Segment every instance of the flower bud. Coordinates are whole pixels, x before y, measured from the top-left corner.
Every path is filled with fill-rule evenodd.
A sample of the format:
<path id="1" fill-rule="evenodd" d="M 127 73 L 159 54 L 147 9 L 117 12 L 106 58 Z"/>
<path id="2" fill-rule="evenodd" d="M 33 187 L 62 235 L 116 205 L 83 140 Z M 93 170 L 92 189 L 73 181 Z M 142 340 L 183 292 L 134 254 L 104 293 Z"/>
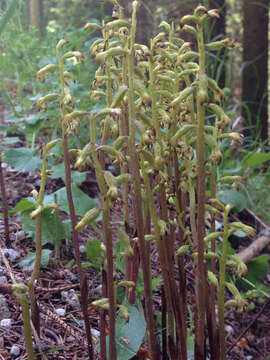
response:
<path id="1" fill-rule="evenodd" d="M 45 153 L 51 150 L 58 142 L 62 141 L 62 139 L 57 139 L 53 140 L 48 143 L 44 146 L 44 149 Z"/>
<path id="2" fill-rule="evenodd" d="M 249 236 L 252 237 L 254 237 L 256 233 L 255 229 L 250 226 L 244 224 L 240 222 L 232 222 L 231 224 L 230 222 L 230 227 L 236 231 L 239 230 L 241 230 Z"/>
<path id="3" fill-rule="evenodd" d="M 68 43 L 68 41 L 64 39 L 63 39 L 59 40 L 59 41 L 56 47 L 57 51 L 59 51 L 62 46 Z"/>
<path id="4" fill-rule="evenodd" d="M 180 128 L 170 140 L 170 144 L 174 147 L 175 147 L 179 139 L 188 133 L 194 126 L 193 124 L 185 124 Z"/>
<path id="5" fill-rule="evenodd" d="M 180 92 L 180 94 L 171 102 L 169 106 L 172 107 L 178 104 L 184 100 L 193 93 L 193 87 L 188 87 L 186 88 Z"/>
<path id="6" fill-rule="evenodd" d="M 213 285 L 218 288 L 219 285 L 218 280 L 216 276 L 212 271 L 208 271 L 207 273 L 209 282 Z"/>
<path id="7" fill-rule="evenodd" d="M 171 27 L 166 21 L 162 21 L 159 25 L 159 27 L 164 27 L 167 32 L 169 33 L 171 29 Z"/>
<path id="8" fill-rule="evenodd" d="M 243 177 L 241 176 L 225 176 L 219 179 L 220 184 L 221 183 L 232 183 L 237 181 L 238 182 L 243 182 Z"/>
<path id="9" fill-rule="evenodd" d="M 235 46 L 235 41 L 231 39 L 227 38 L 222 40 L 209 43 L 205 45 L 206 49 L 212 51 L 217 51 L 225 47 L 232 48 Z"/>
<path id="10" fill-rule="evenodd" d="M 229 138 L 235 141 L 238 141 L 241 145 L 243 142 L 244 135 L 236 132 L 231 132 L 233 133 L 225 133 L 220 135 L 220 139 L 225 138 Z"/>
<path id="11" fill-rule="evenodd" d="M 121 108 L 104 108 L 104 109 L 95 114 L 95 118 L 99 117 L 100 116 L 108 116 L 106 115 L 119 116 L 121 113 Z"/>
<path id="12" fill-rule="evenodd" d="M 130 239 L 126 232 L 123 229 L 119 228 L 118 233 L 118 237 L 120 242 L 123 246 L 125 250 L 125 255 L 130 256 L 130 257 L 134 255 L 134 252 L 132 247 L 130 243 Z"/>
<path id="13" fill-rule="evenodd" d="M 101 212 L 101 209 L 95 208 L 93 208 L 88 211 L 78 223 L 75 228 L 76 231 L 80 231 L 86 227 L 86 226 L 92 222 L 97 219 Z"/>
<path id="14" fill-rule="evenodd" d="M 124 97 L 127 92 L 128 88 L 126 85 L 124 85 L 120 87 L 114 97 L 111 105 L 112 108 L 115 108 L 121 105 L 121 103 Z"/>
<path id="15" fill-rule="evenodd" d="M 178 32 L 182 32 L 183 31 L 187 32 L 191 34 L 197 38 L 198 33 L 197 33 L 196 29 L 192 26 L 186 24 L 183 26 L 180 25 L 180 27 L 178 27 L 176 31 Z"/>
<path id="16" fill-rule="evenodd" d="M 219 238 L 223 235 L 223 232 L 215 232 L 211 233 L 205 236 L 204 239 L 204 240 L 206 243 L 217 240 Z"/>
<path id="17" fill-rule="evenodd" d="M 92 305 L 98 307 L 102 308 L 103 309 L 108 310 L 109 308 L 108 298 L 103 298 L 92 302 Z"/>
<path id="18" fill-rule="evenodd" d="M 84 26 L 84 30 L 92 29 L 97 30 L 101 30 L 102 28 L 99 24 L 95 23 L 86 23 Z"/>
<path id="19" fill-rule="evenodd" d="M 177 256 L 181 256 L 185 254 L 189 251 L 189 245 L 183 245 L 177 250 L 175 255 Z"/>
<path id="20" fill-rule="evenodd" d="M 116 177 L 117 183 L 121 184 L 125 183 L 130 182 L 132 181 L 132 177 L 131 174 L 122 174 Z"/>
<path id="21" fill-rule="evenodd" d="M 225 207 L 223 203 L 216 199 L 209 199 L 210 204 L 220 210 L 224 211 L 225 209 Z"/>
<path id="22" fill-rule="evenodd" d="M 56 69 L 59 69 L 59 65 L 55 64 L 49 64 L 45 66 L 39 70 L 36 74 L 37 77 L 39 78 L 43 76 L 43 77 L 46 76 L 47 72 L 52 71 Z"/>
<path id="23" fill-rule="evenodd" d="M 158 223 L 160 230 L 160 235 L 163 236 L 164 236 L 167 230 L 167 226 L 165 221 L 161 219 L 158 221 Z"/>
<path id="24" fill-rule="evenodd" d="M 121 304 L 118 305 L 120 311 L 122 312 L 123 317 L 126 322 L 130 321 L 129 320 L 129 317 L 130 315 L 127 307 Z"/>
<path id="25" fill-rule="evenodd" d="M 141 157 L 142 157 L 144 161 L 147 161 L 153 168 L 154 166 L 154 159 L 151 153 L 152 152 L 150 152 L 146 150 L 142 149 L 143 150 L 140 150 Z"/>
<path id="26" fill-rule="evenodd" d="M 52 94 L 48 94 L 40 98 L 36 101 L 37 106 L 40 108 L 44 107 L 46 104 L 46 102 L 54 100 L 59 97 L 59 94 L 55 93 L 50 93 Z"/>
<path id="27" fill-rule="evenodd" d="M 105 25 L 105 29 L 108 30 L 115 28 L 127 27 L 131 25 L 130 22 L 124 19 L 119 19 L 111 21 L 106 24 Z"/>
<path id="28" fill-rule="evenodd" d="M 199 24 L 199 20 L 197 16 L 193 15 L 185 15 L 185 16 L 181 18 L 180 23 L 182 26 L 189 22 L 192 22 L 196 24 Z"/>
<path id="29" fill-rule="evenodd" d="M 32 219 L 36 218 L 40 213 L 41 215 L 42 209 L 43 211 L 43 206 L 41 205 L 39 205 L 35 210 L 30 213 L 30 218 Z"/>

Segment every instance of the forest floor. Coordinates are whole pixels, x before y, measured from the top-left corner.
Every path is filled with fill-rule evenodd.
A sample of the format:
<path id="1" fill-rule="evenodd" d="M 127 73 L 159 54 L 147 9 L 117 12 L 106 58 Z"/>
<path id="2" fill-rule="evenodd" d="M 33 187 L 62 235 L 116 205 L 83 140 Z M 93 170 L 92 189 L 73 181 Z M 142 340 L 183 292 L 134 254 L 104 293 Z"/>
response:
<path id="1" fill-rule="evenodd" d="M 67 297 L 75 297 L 75 303 L 79 293 L 79 283 L 76 268 L 67 266 L 73 256 L 70 240 L 61 243 L 61 253 L 60 260 L 52 257 L 48 267 L 42 268 L 36 287 L 36 292 L 41 313 L 41 329 L 39 349 L 45 353 L 48 359 L 86 359 L 87 355 L 85 351 L 85 339 L 82 321 L 82 315 L 79 307 L 67 301 Z M 227 356 L 228 360 L 266 360 L 270 353 L 270 302 L 266 301 L 261 304 L 257 303 L 253 310 L 239 313 L 230 309 L 226 311 L 227 337 L 227 348 L 230 349 Z M 14 297 L 5 295 L 8 310 L 11 323 L 6 326 L 0 326 L 0 359 L 26 359 L 24 340 L 22 318 L 19 304 Z M 7 256 L 17 282 L 27 283 L 30 275 L 29 270 L 17 266 L 18 262 L 25 258 L 30 251 L 34 251 L 33 241 L 24 233 L 18 214 L 9 217 L 10 225 L 10 244 L 6 244 L 4 234 L 4 225 L 2 215 L 0 219 L 0 244 L 2 249 L 14 249 L 18 255 L 14 261 Z M 28 197 L 32 188 L 38 188 L 40 184 L 40 175 L 37 171 L 29 174 L 14 172 L 4 164 L 4 174 L 8 204 L 11 209 L 23 198 Z M 89 296 L 89 303 L 101 297 L 100 290 L 101 282 L 99 272 L 89 266 L 86 270 Z M 92 196 L 97 193 L 97 188 L 92 174 L 90 180 L 83 183 L 82 189 Z M 98 330 L 98 322 L 99 314 L 97 309 L 89 305 L 89 315 L 92 328 Z M 155 247 L 152 249 L 153 279 L 159 275 L 159 265 Z M 0 282 L 10 282 L 10 273 L 0 260 Z M 49 180 L 46 189 L 50 192 L 55 191 L 59 186 L 59 181 Z M 160 286 L 154 296 L 156 309 L 159 310 L 159 302 Z M 80 239 L 81 245 L 85 245 L 90 233 L 82 235 Z M 136 359 L 147 359 L 147 352 L 142 351 Z M 264 284 L 270 288 L 270 274 L 263 280 Z M 251 242 L 248 238 L 241 245 L 240 250 Z M 188 283 L 193 287 L 193 277 L 188 275 Z M 3 319 L 2 307 L 0 309 L 0 320 Z M 188 274 L 192 274 L 192 269 L 189 270 Z M 14 345 L 18 348 L 15 352 Z M 84 259 L 85 254 L 81 253 Z"/>

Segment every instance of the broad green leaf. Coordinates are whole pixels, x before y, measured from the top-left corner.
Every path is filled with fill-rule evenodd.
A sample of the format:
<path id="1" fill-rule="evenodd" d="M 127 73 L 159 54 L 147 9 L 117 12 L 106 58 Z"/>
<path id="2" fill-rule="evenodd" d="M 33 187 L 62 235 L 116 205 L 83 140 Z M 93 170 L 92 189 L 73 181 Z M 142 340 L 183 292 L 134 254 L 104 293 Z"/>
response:
<path id="1" fill-rule="evenodd" d="M 96 199 L 91 198 L 78 188 L 76 184 L 72 184 L 72 193 L 75 210 L 76 215 L 83 216 L 86 212 L 94 207 L 96 207 L 98 203 L 98 200 Z M 45 196 L 44 203 L 45 204 L 55 203 L 54 196 L 55 194 L 57 198 L 57 204 L 59 205 L 60 209 L 66 212 L 67 213 L 69 213 L 69 209 L 67 197 L 66 192 L 66 188 L 64 187 L 49 195 Z"/>
<path id="2" fill-rule="evenodd" d="M 146 324 L 143 312 L 138 310 L 136 306 L 132 305 L 125 301 L 122 305 L 124 305 L 128 310 L 130 316 L 128 323 L 123 317 L 120 311 L 116 322 L 115 335 L 117 351 L 117 360 L 128 360 L 136 355 L 142 343 L 146 330 Z M 108 354 L 109 335 L 106 340 L 107 340 L 107 352 Z"/>
<path id="3" fill-rule="evenodd" d="M 236 231 L 236 233 L 235 231 L 233 235 L 237 237 L 242 238 L 246 237 L 246 235 L 243 231 L 239 230 Z"/>
<path id="4" fill-rule="evenodd" d="M 100 265 L 96 264 L 97 263 L 87 262 L 82 262 L 82 266 L 83 268 L 92 267 L 98 270 L 100 270 Z"/>
<path id="5" fill-rule="evenodd" d="M 26 117 L 24 119 L 25 122 L 30 125 L 34 125 L 38 123 L 41 119 L 41 118 L 40 114 L 32 114 L 30 115 L 29 115 Z"/>
<path id="6" fill-rule="evenodd" d="M 29 210 L 34 210 L 35 208 L 35 200 L 30 198 L 25 198 L 21 200 L 12 211 L 13 213 L 22 212 Z"/>
<path id="7" fill-rule="evenodd" d="M 72 232 L 72 227 L 71 220 L 69 219 L 62 221 L 63 226 L 67 237 L 70 237 Z"/>
<path id="8" fill-rule="evenodd" d="M 246 156 L 243 161 L 243 168 L 245 169 L 249 167 L 259 166 L 265 162 L 270 160 L 270 154 L 268 153 L 264 153 L 256 152 Z"/>
<path id="9" fill-rule="evenodd" d="M 19 172 L 28 172 L 33 171 L 36 169 L 40 169 L 42 165 L 42 160 L 40 157 L 40 150 L 38 149 L 22 148 L 13 148 L 15 149 L 10 149 L 4 153 L 4 161 L 8 164 L 14 166 L 15 170 Z"/>
<path id="10" fill-rule="evenodd" d="M 238 212 L 242 211 L 246 206 L 247 208 L 247 199 L 241 192 L 231 189 L 232 190 L 228 189 L 223 191 L 217 196 L 218 200 L 219 200 L 225 204 L 231 204 L 234 206 L 234 210 Z"/>
<path id="11" fill-rule="evenodd" d="M 51 257 L 52 250 L 48 249 L 44 249 L 42 250 L 41 263 L 41 267 L 46 267 L 48 264 Z"/>
<path id="12" fill-rule="evenodd" d="M 21 261 L 18 265 L 23 268 L 32 266 L 34 264 L 36 257 L 36 253 L 34 252 L 29 252 L 26 258 Z M 43 249 L 42 251 L 40 267 L 46 267 L 48 264 L 51 256 L 52 250 L 48 249 Z"/>
<path id="13" fill-rule="evenodd" d="M 100 265 L 103 260 L 103 252 L 101 248 L 101 241 L 96 238 L 92 238 L 88 240 L 86 246 L 86 255 L 89 260 L 94 263 L 98 263 Z"/>
<path id="14" fill-rule="evenodd" d="M 54 179 L 61 178 L 65 183 L 65 170 L 64 163 L 59 163 L 61 164 L 55 165 L 50 169 L 54 172 L 49 176 Z M 86 179 L 86 172 L 72 171 L 71 170 L 71 175 L 72 183 L 79 185 L 85 181 Z"/>
<path id="15" fill-rule="evenodd" d="M 8 128 L 8 127 L 9 126 L 0 124 L 0 133 L 6 133 L 6 132 Z"/>
<path id="16" fill-rule="evenodd" d="M 54 213 L 49 209 L 47 209 L 42 212 L 42 244 L 50 243 L 54 244 L 55 242 L 65 238 L 66 234 L 64 227 L 58 215 Z M 32 210 L 27 210 L 20 215 L 20 219 L 23 225 L 24 230 L 35 242 L 36 238 L 36 225 L 35 220 L 32 220 L 29 216 Z"/>
<path id="17" fill-rule="evenodd" d="M 269 261 L 269 255 L 262 255 L 258 257 L 251 260 L 247 263 L 248 268 L 248 272 L 247 279 L 255 285 L 260 283 L 261 279 L 263 279 L 268 274 L 269 268 L 268 259 Z"/>
<path id="18" fill-rule="evenodd" d="M 16 144 L 14 143 L 20 142 L 20 141 L 19 137 L 13 136 L 15 137 L 5 137 L 2 142 L 3 144 L 7 145 Z"/>

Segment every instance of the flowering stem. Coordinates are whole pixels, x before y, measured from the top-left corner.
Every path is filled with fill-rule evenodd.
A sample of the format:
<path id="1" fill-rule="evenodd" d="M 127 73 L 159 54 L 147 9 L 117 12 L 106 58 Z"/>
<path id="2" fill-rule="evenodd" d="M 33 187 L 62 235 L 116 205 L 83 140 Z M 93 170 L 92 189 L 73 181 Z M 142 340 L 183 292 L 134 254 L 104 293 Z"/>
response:
<path id="1" fill-rule="evenodd" d="M 230 204 L 225 207 L 223 225 L 224 225 L 222 247 L 222 255 L 220 259 L 219 274 L 218 298 L 218 304 L 219 326 L 219 335 L 220 351 L 220 355 L 219 360 L 225 360 L 226 356 L 225 337 L 225 332 L 224 311 L 224 307 L 225 285 L 225 279 L 226 265 L 228 246 L 229 229 L 228 220 L 228 216 L 230 211 L 232 207 Z"/>
<path id="2" fill-rule="evenodd" d="M 110 222 L 110 200 L 108 196 L 106 196 L 107 192 L 107 188 L 103 174 L 102 166 L 98 158 L 96 150 L 95 127 L 95 120 L 93 115 L 91 113 L 90 118 L 90 127 L 91 149 L 91 153 L 93 160 L 98 184 L 101 194 L 102 209 L 103 219 L 103 229 L 106 248 L 106 260 L 107 266 L 106 273 L 108 300 L 109 298 L 109 331 L 110 335 L 109 340 L 109 356 L 110 360 L 117 360 L 115 337 L 115 328 L 116 308 L 115 310 L 116 301 L 114 289 L 114 276 L 113 257 L 113 253 L 112 236 Z"/>
<path id="3" fill-rule="evenodd" d="M 197 145 L 196 143 L 198 172 L 197 195 L 198 200 L 197 211 L 197 235 L 196 244 L 198 253 L 198 257 L 196 270 L 196 289 L 197 311 L 197 315 L 195 343 L 195 360 L 205 360 L 205 337 L 204 333 L 205 329 L 205 319 L 206 311 L 205 307 L 206 303 L 205 294 L 207 284 L 206 281 L 206 269 L 204 256 L 205 216 L 205 193 L 206 189 L 205 154 L 205 137 L 204 133 L 205 117 L 205 105 L 204 103 L 207 98 L 208 89 L 204 87 L 203 80 L 199 81 L 196 98 L 197 108 Z M 205 77 L 205 54 L 203 32 L 203 27 L 201 23 L 197 25 L 198 36 L 197 40 L 198 44 L 199 58 L 199 79 Z"/>
<path id="4" fill-rule="evenodd" d="M 61 96 L 60 100 L 61 114 L 62 138 L 62 146 L 64 159 L 65 173 L 65 181 L 67 197 L 69 208 L 71 222 L 72 228 L 72 237 L 79 276 L 80 282 L 80 288 L 82 309 L 84 320 L 87 339 L 89 359 L 92 360 L 94 359 L 93 351 L 93 347 L 90 323 L 88 315 L 88 298 L 87 283 L 84 272 L 82 267 L 79 248 L 79 240 L 78 233 L 75 229 L 76 225 L 76 218 L 74 205 L 72 196 L 71 181 L 71 177 L 70 160 L 69 156 L 67 135 L 66 126 L 64 122 L 64 116 L 66 115 L 66 111 L 64 101 L 65 92 L 64 67 L 63 60 L 60 54 L 60 50 L 57 45 L 57 56 L 59 64 L 59 70 L 61 86 Z"/>
<path id="5" fill-rule="evenodd" d="M 2 156 L 0 153 L 0 186 L 2 198 L 3 207 L 4 221 L 4 225 L 5 235 L 6 245 L 8 245 L 10 241 L 9 234 L 9 227 L 8 210 L 7 197 L 6 199 L 5 183 L 3 174 L 2 163 Z"/>

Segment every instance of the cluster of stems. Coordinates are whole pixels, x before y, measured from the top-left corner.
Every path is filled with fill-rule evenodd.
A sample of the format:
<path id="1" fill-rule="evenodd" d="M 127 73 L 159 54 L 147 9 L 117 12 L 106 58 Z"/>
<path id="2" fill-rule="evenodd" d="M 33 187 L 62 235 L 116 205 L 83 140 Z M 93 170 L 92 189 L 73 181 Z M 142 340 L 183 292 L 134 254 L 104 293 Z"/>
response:
<path id="1" fill-rule="evenodd" d="M 91 45 L 90 52 L 100 64 L 96 72 L 91 91 L 91 103 L 105 98 L 106 107 L 98 112 L 77 110 L 68 85 L 73 76 L 64 69 L 64 61 L 73 57 L 82 61 L 82 54 L 76 51 L 61 52 L 66 41 L 61 39 L 57 46 L 58 64 L 49 64 L 38 72 L 39 77 L 56 70 L 60 73 L 61 94 L 49 94 L 37 101 L 42 108 L 48 101 L 60 99 L 63 152 L 66 175 L 66 186 L 73 232 L 73 241 L 81 286 L 81 298 L 88 342 L 89 358 L 93 360 L 93 350 L 87 308 L 87 290 L 85 276 L 82 270 L 78 242 L 78 233 L 101 214 L 103 221 L 103 238 L 106 255 L 102 272 L 102 298 L 93 304 L 100 307 L 100 359 L 117 360 L 117 346 L 115 336 L 116 316 L 127 316 L 127 309 L 117 303 L 116 292 L 118 286 L 126 286 L 126 300 L 133 304 L 136 299 L 136 283 L 140 266 L 142 270 L 144 285 L 145 313 L 149 351 L 153 360 L 164 359 L 187 360 L 187 346 L 188 304 L 193 312 L 195 324 L 194 345 L 194 358 L 198 360 L 205 359 L 208 352 L 213 360 L 225 359 L 224 309 L 226 305 L 243 308 L 244 302 L 234 284 L 225 280 L 225 266 L 230 266 L 238 276 L 244 276 L 246 267 L 236 256 L 227 255 L 228 236 L 239 229 L 251 234 L 254 230 L 238 222 L 230 223 L 227 219 L 232 206 L 223 204 L 216 199 L 216 188 L 219 182 L 235 184 L 241 180 L 237 175 L 218 178 L 216 170 L 222 159 L 222 154 L 219 148 L 220 142 L 229 139 L 242 141 L 238 133 L 227 132 L 230 120 L 223 109 L 224 94 L 216 82 L 206 74 L 206 53 L 233 45 L 229 39 L 207 43 L 204 39 L 204 29 L 206 21 L 219 17 L 218 11 L 198 6 L 192 15 L 183 16 L 178 25 L 163 22 L 159 26 L 163 29 L 151 41 L 149 47 L 136 43 L 136 13 L 140 2 L 134 1 L 131 21 L 124 20 L 123 9 L 116 0 L 111 0 L 115 7 L 113 20 L 105 24 L 87 23 L 84 30 L 99 30 L 102 36 Z M 89 118 L 90 140 L 83 149 L 78 149 L 75 165 L 79 170 L 90 165 L 95 171 L 100 193 L 100 206 L 87 212 L 80 222 L 76 222 L 71 190 L 70 163 L 68 144 L 68 135 L 77 129 L 81 117 Z M 156 328 L 152 289 L 152 266 L 150 250 L 151 242 L 157 249 L 163 282 L 162 295 L 162 342 Z M 115 236 L 123 246 L 126 263 L 125 279 L 120 284 L 116 282 L 114 261 L 115 257 Z M 194 264 L 195 304 L 188 303 L 186 264 Z M 121 227 L 114 235 L 111 223 L 111 210 L 123 207 Z M 181 33 L 188 33 L 195 41 L 194 45 L 181 39 Z M 106 312 L 108 312 L 109 348 L 107 353 L 106 346 Z M 114 175 L 106 169 L 109 163 L 119 169 L 119 176 Z M 225 287 L 234 296 L 225 304 Z M 215 228 L 216 219 L 223 223 L 223 229 L 217 232 Z M 222 253 L 216 252 L 216 242 L 223 242 Z M 215 306 L 218 301 L 219 323 L 217 327 Z M 205 346 L 207 336 L 209 347 Z"/>

